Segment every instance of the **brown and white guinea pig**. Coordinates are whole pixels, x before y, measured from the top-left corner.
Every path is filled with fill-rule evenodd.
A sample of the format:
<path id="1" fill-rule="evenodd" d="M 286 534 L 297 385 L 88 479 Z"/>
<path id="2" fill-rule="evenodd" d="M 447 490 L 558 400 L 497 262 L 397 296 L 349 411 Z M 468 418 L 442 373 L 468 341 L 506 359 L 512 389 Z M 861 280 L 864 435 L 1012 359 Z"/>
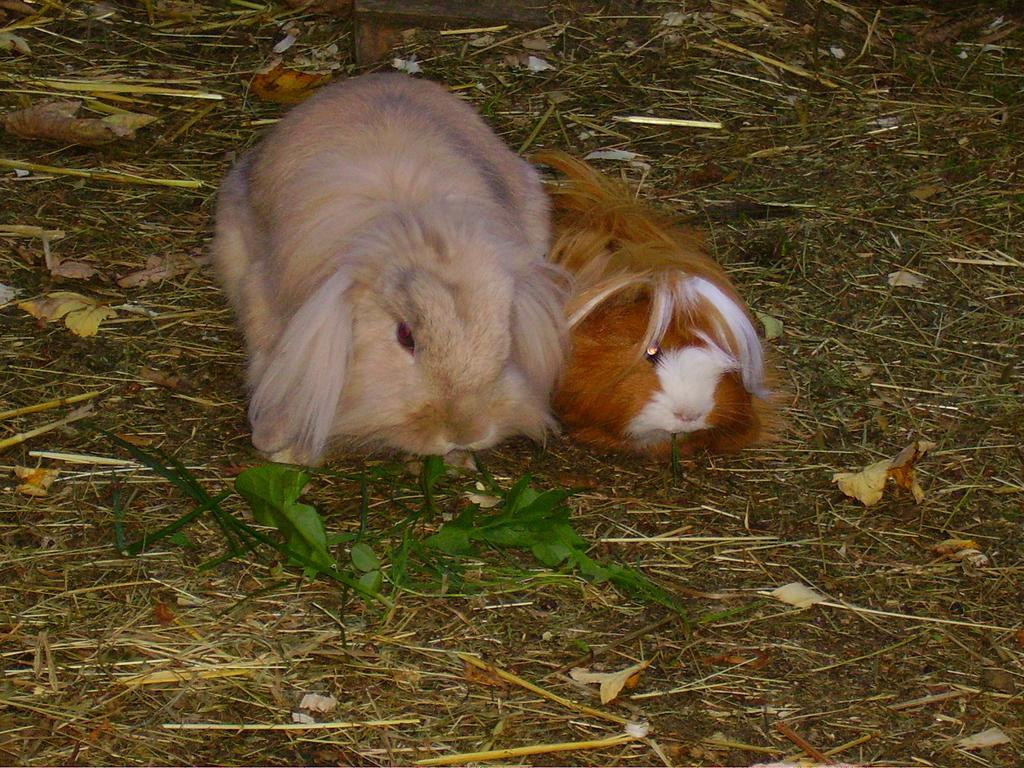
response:
<path id="1" fill-rule="evenodd" d="M 663 454 L 670 450 L 673 436 L 684 455 L 701 449 L 729 453 L 766 440 L 776 419 L 768 386 L 764 351 L 748 309 L 721 267 L 704 253 L 701 235 L 672 223 L 583 162 L 555 150 L 536 153 L 533 159 L 562 173 L 560 182 L 551 186 L 556 237 L 549 258 L 575 276 L 576 285 L 568 306 L 572 351 L 554 399 L 555 414 L 576 439 L 607 449 Z"/>
<path id="2" fill-rule="evenodd" d="M 472 108 L 439 85 L 397 74 L 359 76 L 327 86 L 282 118 L 256 148 L 237 162 L 220 187 L 213 251 L 217 274 L 244 334 L 248 352 L 249 416 L 254 447 L 278 460 L 316 465 L 329 448 L 437 454 L 485 448 L 517 432 L 539 439 L 552 424 L 549 399 L 564 360 L 567 337 L 564 273 L 545 260 L 550 240 L 550 206 L 536 170 L 504 145 Z"/>

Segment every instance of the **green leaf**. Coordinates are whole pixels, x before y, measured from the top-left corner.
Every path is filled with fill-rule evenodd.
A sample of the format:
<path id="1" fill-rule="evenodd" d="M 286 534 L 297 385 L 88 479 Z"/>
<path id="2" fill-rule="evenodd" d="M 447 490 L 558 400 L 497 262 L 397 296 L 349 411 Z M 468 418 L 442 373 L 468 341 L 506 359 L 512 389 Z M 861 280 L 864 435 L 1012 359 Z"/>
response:
<path id="1" fill-rule="evenodd" d="M 450 523 L 442 526 L 439 531 L 425 540 L 425 544 L 449 555 L 453 556 L 473 554 L 474 549 L 470 541 L 469 531 L 465 528 Z"/>
<path id="2" fill-rule="evenodd" d="M 602 583 L 606 581 L 610 578 L 611 574 L 608 569 L 598 563 L 581 552 L 576 552 L 573 556 L 575 563 L 584 577 L 596 584 Z"/>
<path id="3" fill-rule="evenodd" d="M 546 541 L 534 544 L 531 551 L 536 558 L 549 568 L 553 568 L 558 566 L 573 554 L 573 549 L 558 541 Z"/>
<path id="4" fill-rule="evenodd" d="M 530 504 L 539 494 L 530 487 L 531 476 L 525 475 L 508 491 L 505 497 L 504 509 L 509 514 L 515 514 L 522 508 Z"/>
<path id="5" fill-rule="evenodd" d="M 257 521 L 264 525 L 275 528 L 283 534 L 289 552 L 293 552 L 323 568 L 329 569 L 337 567 L 329 552 L 326 532 L 320 514 L 312 506 L 296 501 L 309 480 L 309 474 L 280 464 L 269 464 L 246 470 L 236 478 L 235 488 L 248 502 Z"/>
<path id="6" fill-rule="evenodd" d="M 364 542 L 358 542 L 352 546 L 350 554 L 352 562 L 357 570 L 364 573 L 368 573 L 380 569 L 380 561 L 369 545 Z"/>
<path id="7" fill-rule="evenodd" d="M 378 570 L 373 570 L 363 573 L 357 582 L 368 592 L 372 594 L 378 594 L 381 588 L 383 581 L 381 572 Z"/>
<path id="8" fill-rule="evenodd" d="M 583 550 L 587 548 L 587 542 L 575 532 L 569 523 L 565 522 L 557 522 L 548 529 L 548 536 L 551 541 L 562 544 L 569 548 Z"/>
<path id="9" fill-rule="evenodd" d="M 188 548 L 193 546 L 191 540 L 183 533 L 179 531 L 173 533 L 168 537 L 171 542 L 179 546 Z"/>
<path id="10" fill-rule="evenodd" d="M 267 464 L 245 470 L 236 478 L 235 488 L 249 503 L 255 518 L 260 524 L 271 527 L 277 527 L 277 519 L 281 510 L 285 509 L 296 503 L 303 489 L 309 482 L 310 476 L 304 472 L 281 464 Z"/>
<path id="11" fill-rule="evenodd" d="M 537 532 L 526 528 L 513 525 L 504 525 L 482 529 L 479 538 L 486 542 L 495 546 L 502 547 L 529 548 L 538 542 L 539 537 Z"/>
<path id="12" fill-rule="evenodd" d="M 563 489 L 557 489 L 544 492 L 538 495 L 535 494 L 534 498 L 523 505 L 519 511 L 519 515 L 540 518 L 550 515 L 553 511 L 562 506 L 573 492 Z"/>

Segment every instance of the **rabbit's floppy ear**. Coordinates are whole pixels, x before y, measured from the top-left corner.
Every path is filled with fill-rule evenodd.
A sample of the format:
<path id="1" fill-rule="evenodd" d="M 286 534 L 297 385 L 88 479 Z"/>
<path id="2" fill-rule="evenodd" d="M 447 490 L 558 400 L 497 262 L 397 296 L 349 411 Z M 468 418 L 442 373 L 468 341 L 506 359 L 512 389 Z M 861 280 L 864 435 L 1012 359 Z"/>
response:
<path id="1" fill-rule="evenodd" d="M 276 451 L 291 448 L 296 455 L 311 463 L 319 459 L 326 445 L 343 389 L 351 349 L 352 309 L 345 295 L 353 280 L 346 270 L 338 270 L 306 300 L 290 320 L 269 357 L 266 367 L 254 388 L 249 409 L 254 444 L 262 451 Z"/>
<path id="2" fill-rule="evenodd" d="M 568 344 L 568 335 L 565 306 L 572 282 L 568 273 L 554 264 L 538 261 L 517 276 L 512 313 L 512 341 L 514 358 L 531 384 L 546 393 L 552 388 L 561 371 Z"/>

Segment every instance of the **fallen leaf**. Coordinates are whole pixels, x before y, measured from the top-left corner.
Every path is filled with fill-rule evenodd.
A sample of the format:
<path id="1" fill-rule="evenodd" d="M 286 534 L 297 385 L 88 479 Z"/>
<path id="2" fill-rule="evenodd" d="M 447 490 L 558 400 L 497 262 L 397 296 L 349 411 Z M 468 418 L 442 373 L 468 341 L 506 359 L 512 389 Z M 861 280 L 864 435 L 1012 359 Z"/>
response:
<path id="1" fill-rule="evenodd" d="M 638 153 L 626 150 L 610 149 L 612 150 L 596 150 L 587 154 L 584 159 L 589 160 L 597 159 L 608 160 L 622 160 L 627 161 L 636 159 L 639 156 Z"/>
<path id="2" fill-rule="evenodd" d="M 625 727 L 625 733 L 635 738 L 646 738 L 650 731 L 650 726 L 648 722 L 644 721 L 629 721 Z"/>
<path id="3" fill-rule="evenodd" d="M 125 288 L 141 287 L 148 284 L 165 280 L 187 271 L 196 265 L 195 262 L 175 254 L 153 255 L 148 258 L 144 269 L 125 275 L 117 280 L 118 286 Z"/>
<path id="4" fill-rule="evenodd" d="M 828 598 L 801 582 L 792 582 L 772 591 L 769 595 L 782 602 L 800 608 L 806 608 L 818 603 L 824 602 Z"/>
<path id="5" fill-rule="evenodd" d="M 298 103 L 306 99 L 318 88 L 331 80 L 331 73 L 313 72 L 305 72 L 285 67 L 279 60 L 255 74 L 250 84 L 250 90 L 259 99 L 263 101 L 286 104 Z"/>
<path id="6" fill-rule="evenodd" d="M 137 447 L 147 447 L 153 445 L 156 439 L 150 437 L 121 432 L 115 432 L 114 434 L 121 439 Z"/>
<path id="7" fill-rule="evenodd" d="M 293 46 L 297 39 L 297 34 L 289 33 L 277 43 L 276 43 L 272 49 L 273 53 L 278 54 L 283 53 Z"/>
<path id="8" fill-rule="evenodd" d="M 155 121 L 157 117 L 139 113 L 123 112 L 106 116 L 100 121 L 106 126 L 118 137 L 123 138 L 134 138 L 135 131 Z"/>
<path id="9" fill-rule="evenodd" d="M 87 337 L 94 336 L 103 320 L 116 316 L 116 310 L 100 304 L 96 299 L 72 292 L 54 292 L 41 299 L 18 303 L 18 307 L 40 320 L 47 322 L 63 318 L 65 326 L 78 336 Z"/>
<path id="10" fill-rule="evenodd" d="M 837 483 L 844 494 L 859 500 L 866 506 L 871 506 L 878 503 L 883 496 L 891 461 L 887 459 L 875 463 L 856 473 L 837 473 L 833 475 L 833 481 Z"/>
<path id="11" fill-rule="evenodd" d="M 926 201 L 945 189 L 940 185 L 925 185 L 915 189 L 910 192 L 910 196 L 920 201 Z"/>
<path id="12" fill-rule="evenodd" d="M 591 672 L 583 668 L 575 668 L 570 671 L 570 676 L 578 682 L 589 684 L 596 683 L 600 684 L 600 699 L 602 704 L 606 704 L 616 699 L 623 688 L 634 689 L 639 683 L 642 672 L 651 664 L 651 659 L 631 666 L 617 672 Z"/>
<path id="13" fill-rule="evenodd" d="M 303 696 L 298 708 L 314 713 L 328 713 L 334 710 L 338 703 L 336 698 L 329 695 L 325 696 L 317 693 L 308 693 Z"/>
<path id="14" fill-rule="evenodd" d="M 180 376 L 166 373 L 154 368 L 143 366 L 139 371 L 140 378 L 167 389 L 178 392 L 187 392 L 191 390 L 192 386 Z"/>
<path id="15" fill-rule="evenodd" d="M 8 51 L 17 53 L 23 55 L 31 55 L 31 49 L 27 41 L 22 37 L 9 33 L 0 33 L 0 51 Z"/>
<path id="16" fill-rule="evenodd" d="M 30 497 L 47 497 L 49 487 L 59 475 L 59 469 L 48 469 L 40 467 L 33 468 L 18 466 L 14 466 L 14 475 L 22 481 L 16 488 L 17 492 Z"/>
<path id="17" fill-rule="evenodd" d="M 508 683 L 490 669 L 482 669 L 463 660 L 463 665 L 464 669 L 463 674 L 465 679 L 470 682 L 486 686 L 501 688 L 508 688 Z"/>
<path id="18" fill-rule="evenodd" d="M 484 48 L 491 45 L 495 40 L 495 36 L 488 34 L 478 36 L 474 37 L 469 40 L 469 46 L 476 48 Z"/>
<path id="19" fill-rule="evenodd" d="M 986 689 L 993 690 L 1012 695 L 1016 693 L 1017 685 L 1013 675 L 1005 669 L 994 667 L 989 667 L 982 670 L 979 677 L 979 682 L 982 687 Z"/>
<path id="20" fill-rule="evenodd" d="M 501 498 L 485 493 L 486 487 L 482 482 L 476 482 L 475 487 L 477 492 L 467 492 L 466 497 L 471 503 L 476 504 L 483 509 L 489 509 L 495 507 L 501 500 Z"/>
<path id="21" fill-rule="evenodd" d="M 97 269 L 87 262 L 74 260 L 61 260 L 57 259 L 50 268 L 51 275 L 73 279 L 87 279 L 97 274 Z"/>
<path id="22" fill-rule="evenodd" d="M 973 540 L 951 538 L 933 545 L 931 549 L 938 554 L 944 556 L 950 556 L 964 550 L 971 550 L 980 551 L 980 546 Z"/>
<path id="23" fill-rule="evenodd" d="M 490 509 L 496 506 L 501 501 L 500 497 L 496 497 L 491 495 L 476 493 L 467 493 L 466 498 L 472 503 L 477 505 L 482 509 Z"/>
<path id="24" fill-rule="evenodd" d="M 961 748 L 967 750 L 973 750 L 987 748 L 1004 744 L 1010 743 L 1010 739 L 999 727 L 992 727 L 971 736 L 963 738 L 957 741 L 957 745 Z"/>
<path id="25" fill-rule="evenodd" d="M 729 666 L 744 665 L 749 669 L 760 669 L 768 665 L 771 659 L 768 653 L 757 649 L 741 652 L 737 651 L 727 652 L 713 656 L 707 657 L 703 660 L 708 664 L 718 666 L 725 665 Z"/>
<path id="26" fill-rule="evenodd" d="M 411 57 L 408 59 L 394 58 L 392 61 L 393 68 L 397 70 L 411 75 L 421 73 L 422 69 L 415 57 Z"/>
<path id="27" fill-rule="evenodd" d="M 915 499 L 919 503 L 924 500 L 925 495 L 923 490 L 917 481 L 915 467 L 917 461 L 925 456 L 936 444 L 926 440 L 918 440 L 904 448 L 892 462 L 888 475 L 900 486 L 911 491 Z"/>
<path id="28" fill-rule="evenodd" d="M 901 123 L 899 116 L 885 116 L 883 117 L 874 118 L 871 122 L 873 124 L 879 129 L 892 129 L 898 127 Z"/>
<path id="29" fill-rule="evenodd" d="M 976 567 L 984 567 L 990 564 L 989 558 L 983 552 L 976 541 L 956 538 L 944 540 L 932 546 L 931 550 L 945 558 L 962 562 L 966 562 Z"/>
<path id="30" fill-rule="evenodd" d="M 674 27 L 682 26 L 686 22 L 688 15 L 682 12 L 669 12 L 664 15 L 660 22 L 663 26 Z"/>
<path id="31" fill-rule="evenodd" d="M 535 51 L 544 51 L 549 50 L 553 47 L 553 43 L 538 36 L 524 38 L 521 42 L 522 45 L 525 49 Z"/>
<path id="32" fill-rule="evenodd" d="M 0 283 L 0 304 L 6 304 L 16 297 L 19 292 L 19 290 L 11 286 Z"/>
<path id="33" fill-rule="evenodd" d="M 309 713 L 298 711 L 293 711 L 291 714 L 292 722 L 310 725 L 316 723 L 316 720 Z"/>
<path id="34" fill-rule="evenodd" d="M 154 121 L 156 117 L 134 113 L 121 113 L 99 118 L 79 118 L 75 116 L 83 104 L 80 100 L 64 100 L 43 102 L 6 114 L 5 127 L 8 132 L 24 138 L 39 139 L 94 146 L 108 143 L 121 138 L 133 139 L 136 130 Z"/>
<path id="35" fill-rule="evenodd" d="M 782 336 L 784 327 L 782 321 L 775 317 L 761 312 L 756 312 L 757 317 L 763 325 L 765 333 L 764 336 L 765 340 L 772 340 Z"/>
<path id="36" fill-rule="evenodd" d="M 176 616 L 172 608 L 165 603 L 159 601 L 154 604 L 154 617 L 158 624 L 166 626 L 174 623 Z"/>
<path id="37" fill-rule="evenodd" d="M 527 59 L 526 66 L 528 70 L 534 73 L 551 70 L 555 70 L 555 66 L 549 62 L 542 58 L 530 55 Z"/>
<path id="38" fill-rule="evenodd" d="M 904 287 L 919 288 L 925 285 L 925 280 L 917 274 L 901 270 L 888 274 L 887 281 L 890 286 L 897 287 Z"/>
<path id="39" fill-rule="evenodd" d="M 882 498 L 887 481 L 891 479 L 898 485 L 911 491 L 917 503 L 924 500 L 925 495 L 916 478 L 915 464 L 936 445 L 928 440 L 918 440 L 907 446 L 894 459 L 875 462 L 859 472 L 845 472 L 835 473 L 832 479 L 846 495 L 859 500 L 866 506 L 877 504 Z"/>

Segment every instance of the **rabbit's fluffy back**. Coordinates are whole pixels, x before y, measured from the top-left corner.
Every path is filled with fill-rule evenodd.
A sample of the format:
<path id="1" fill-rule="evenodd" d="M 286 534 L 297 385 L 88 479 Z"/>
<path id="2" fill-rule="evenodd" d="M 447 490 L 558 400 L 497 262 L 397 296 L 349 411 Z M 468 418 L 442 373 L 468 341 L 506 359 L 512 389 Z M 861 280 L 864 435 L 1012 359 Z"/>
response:
<path id="1" fill-rule="evenodd" d="M 256 447 L 266 451 L 288 450 L 296 460 L 316 462 L 328 441 L 425 453 L 463 446 L 484 447 L 516 431 L 540 437 L 550 421 L 546 402 L 565 355 L 564 287 L 557 271 L 543 261 L 550 235 L 546 197 L 533 168 L 509 151 L 471 108 L 435 84 L 396 74 L 363 76 L 328 87 L 284 117 L 261 144 L 235 167 L 222 186 L 213 251 L 219 275 L 241 323 L 250 352 L 249 382 L 254 391 L 250 412 Z M 395 343 L 395 321 L 409 322 L 416 334 L 415 360 Z"/>
<path id="2" fill-rule="evenodd" d="M 279 296 L 287 302 L 301 301 L 310 292 L 308 282 L 318 276 L 321 267 L 338 255 L 339 247 L 380 215 L 399 207 L 414 208 L 442 201 L 477 207 L 477 215 L 486 216 L 489 228 L 523 247 L 510 269 L 522 268 L 547 248 L 550 235 L 546 198 L 535 173 L 497 138 L 470 107 L 438 85 L 399 74 L 363 76 L 328 87 L 291 111 L 258 149 L 250 176 L 250 196 L 255 212 L 270 235 L 268 257 L 274 264 Z"/>

